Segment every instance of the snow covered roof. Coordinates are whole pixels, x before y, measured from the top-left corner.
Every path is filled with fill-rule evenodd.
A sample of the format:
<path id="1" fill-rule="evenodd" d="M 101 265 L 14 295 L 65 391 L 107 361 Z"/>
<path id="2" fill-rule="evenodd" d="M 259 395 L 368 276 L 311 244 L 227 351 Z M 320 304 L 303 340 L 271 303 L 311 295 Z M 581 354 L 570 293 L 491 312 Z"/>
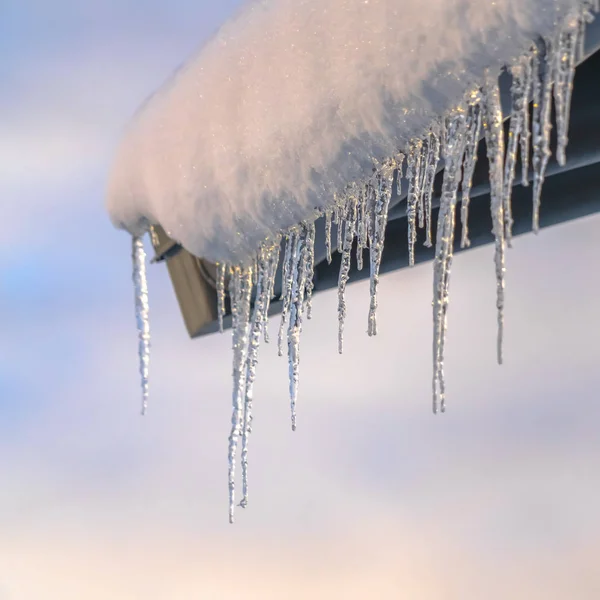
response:
<path id="1" fill-rule="evenodd" d="M 341 194 L 350 182 L 359 181 L 371 172 L 374 157 L 380 160 L 408 150 L 408 141 L 457 104 L 471 85 L 482 81 L 486 67 L 495 73 L 521 56 L 538 36 L 548 36 L 579 0 L 429 0 L 425 6 L 422 0 L 304 0 L 267 0 L 250 2 L 142 106 L 125 135 L 114 166 L 107 205 L 114 223 L 136 234 L 157 222 L 190 252 L 213 261 L 240 262 L 253 257 L 262 241 L 332 205 L 335 194 Z"/>
<path id="2" fill-rule="evenodd" d="M 316 219 L 323 215 L 326 260 L 330 263 L 336 247 L 340 255 L 338 286 L 339 353 L 343 348 L 347 288 L 354 250 L 360 269 L 364 250 L 369 250 L 370 302 L 367 319 L 369 336 L 375 335 L 379 277 L 392 197 L 405 182 L 409 266 L 416 262 L 417 229 L 424 229 L 426 247 L 435 245 L 433 311 L 433 412 L 445 410 L 444 358 L 451 264 L 455 245 L 470 246 L 469 215 L 480 138 L 485 137 L 496 280 L 498 362 L 502 364 L 505 252 L 513 233 L 512 194 L 519 154 L 523 186 L 532 181 L 532 230 L 540 228 L 541 191 L 551 157 L 552 109 L 554 105 L 557 164 L 564 168 L 575 65 L 584 55 L 583 41 L 586 25 L 600 8 L 597 0 L 430 0 L 425 8 L 421 0 L 266 0 L 250 3 L 140 109 L 121 145 L 111 182 L 108 203 L 113 222 L 133 234 L 134 274 L 144 408 L 148 397 L 149 326 L 143 233 L 156 224 L 191 254 L 215 262 L 217 316 L 222 326 L 228 290 L 233 330 L 233 410 L 229 449 L 230 521 L 235 507 L 235 465 L 239 442 L 242 448 L 242 507 L 247 503 L 247 442 L 251 429 L 253 388 L 261 339 L 267 338 L 266 322 L 281 262 L 281 324 L 277 341 L 280 355 L 287 346 L 292 424 L 295 430 L 299 372 L 299 342 L 304 318 L 310 318 L 314 291 Z M 506 66 L 510 75 L 510 120 L 506 136 L 498 74 Z M 439 190 L 435 188 L 436 171 L 444 164 Z M 455 240 L 457 217 L 461 222 L 461 238 Z M 434 191 L 440 207 L 434 216 Z"/>

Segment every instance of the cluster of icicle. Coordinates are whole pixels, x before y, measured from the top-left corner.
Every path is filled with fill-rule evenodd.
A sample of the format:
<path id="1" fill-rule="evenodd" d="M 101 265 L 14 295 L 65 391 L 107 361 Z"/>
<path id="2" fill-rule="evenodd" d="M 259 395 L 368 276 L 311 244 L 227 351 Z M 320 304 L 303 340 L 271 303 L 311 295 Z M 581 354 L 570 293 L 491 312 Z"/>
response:
<path id="1" fill-rule="evenodd" d="M 529 185 L 530 169 L 529 162 L 531 138 L 533 182 L 533 231 L 538 231 L 542 183 L 550 156 L 551 106 L 554 100 L 557 134 L 557 162 L 564 166 L 573 78 L 578 57 L 582 54 L 585 25 L 600 8 L 598 0 L 583 1 L 577 12 L 570 15 L 556 37 L 533 45 L 530 52 L 510 67 L 512 106 L 508 139 L 505 143 L 497 73 L 487 72 L 482 85 L 470 91 L 463 102 L 438 122 L 433 123 L 424 136 L 411 140 L 405 153 L 374 164 L 373 175 L 365 181 L 354 183 L 321 216 L 325 217 L 327 261 L 332 262 L 332 222 L 337 225 L 336 249 L 342 255 L 338 286 L 339 352 L 343 351 L 343 336 L 346 313 L 345 291 L 348 282 L 353 247 L 359 269 L 363 269 L 363 251 L 369 250 L 370 284 L 370 304 L 368 314 L 368 336 L 377 335 L 376 313 L 379 276 L 389 206 L 395 179 L 399 188 L 403 176 L 408 182 L 407 201 L 409 264 L 413 266 L 417 227 L 425 228 L 425 246 L 432 246 L 432 201 L 434 180 L 440 159 L 445 162 L 438 218 L 434 264 L 433 305 L 433 412 L 445 411 L 444 359 L 450 275 L 454 244 L 456 209 L 460 194 L 462 232 L 461 247 L 469 247 L 468 220 L 470 193 L 480 137 L 485 137 L 488 158 L 495 255 L 498 322 L 497 359 L 502 364 L 505 247 L 511 245 L 511 196 L 519 148 L 522 166 L 522 185 Z M 304 316 L 310 320 L 313 286 L 315 223 L 305 222 L 263 244 L 251 265 L 217 265 L 217 291 L 220 328 L 222 332 L 227 286 L 231 306 L 233 339 L 233 411 L 229 446 L 229 519 L 233 523 L 235 502 L 235 466 L 241 437 L 242 498 L 239 505 L 245 507 L 248 501 L 248 444 L 252 426 L 253 391 L 261 339 L 268 343 L 267 320 L 280 258 L 280 247 L 284 246 L 282 269 L 281 320 L 277 342 L 280 357 L 287 345 L 292 430 L 296 428 L 296 405 L 298 394 L 300 356 L 299 348 Z M 134 238 L 133 249 L 140 362 L 143 392 L 143 412 L 147 405 L 149 340 L 147 286 L 145 280 L 144 253 L 141 238 Z M 528 102 L 534 103 L 531 124 Z"/>

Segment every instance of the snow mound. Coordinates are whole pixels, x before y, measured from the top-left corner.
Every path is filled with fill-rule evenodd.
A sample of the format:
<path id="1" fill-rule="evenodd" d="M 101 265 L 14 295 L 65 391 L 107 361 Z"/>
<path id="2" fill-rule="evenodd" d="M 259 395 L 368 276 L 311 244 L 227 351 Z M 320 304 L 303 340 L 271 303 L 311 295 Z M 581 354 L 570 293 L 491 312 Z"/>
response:
<path id="1" fill-rule="evenodd" d="M 348 183 L 361 180 L 373 168 L 373 158 L 381 160 L 407 148 L 408 141 L 459 102 L 471 84 L 482 81 L 486 67 L 496 72 L 524 53 L 535 38 L 550 35 L 578 0 L 266 0 L 250 2 L 142 106 L 126 133 L 115 164 L 108 197 L 108 208 L 114 224 L 138 235 L 151 224 L 158 224 L 193 254 L 217 262 L 241 263 L 255 256 L 261 242 L 313 216 L 316 209 L 326 209 Z"/>

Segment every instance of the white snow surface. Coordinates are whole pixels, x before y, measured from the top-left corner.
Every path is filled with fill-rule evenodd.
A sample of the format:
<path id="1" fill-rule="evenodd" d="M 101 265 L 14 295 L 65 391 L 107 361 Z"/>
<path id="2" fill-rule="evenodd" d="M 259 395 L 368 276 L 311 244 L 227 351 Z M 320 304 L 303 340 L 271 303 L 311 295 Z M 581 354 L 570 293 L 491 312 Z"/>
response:
<path id="1" fill-rule="evenodd" d="M 534 38 L 551 34 L 577 0 L 262 0 L 250 2 L 183 66 L 138 111 L 123 138 L 111 176 L 107 205 L 113 224 L 138 236 L 152 224 L 159 224 L 191 253 L 216 262 L 247 263 L 264 240 L 311 217 L 334 202 L 334 195 L 371 172 L 374 158 L 383 159 L 405 149 L 410 138 L 423 133 L 429 124 L 459 102 L 471 85 L 482 82 L 486 67 L 496 72 L 526 52 Z"/>

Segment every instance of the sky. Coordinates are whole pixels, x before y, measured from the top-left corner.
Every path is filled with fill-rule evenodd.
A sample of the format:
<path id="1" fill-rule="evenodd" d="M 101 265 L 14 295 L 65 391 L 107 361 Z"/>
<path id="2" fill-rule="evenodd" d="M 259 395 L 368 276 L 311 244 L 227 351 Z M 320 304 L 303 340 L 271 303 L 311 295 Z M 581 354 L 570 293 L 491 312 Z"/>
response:
<path id="1" fill-rule="evenodd" d="M 600 519 L 598 357 L 600 283 L 591 260 L 600 253 L 599 216 L 518 238 L 508 255 L 505 366 L 495 364 L 495 286 L 491 246 L 459 254 L 454 260 L 447 351 L 448 413 L 435 417 L 431 413 L 431 264 L 382 277 L 378 337 L 365 336 L 369 288 L 363 283 L 349 286 L 345 354 L 337 355 L 336 292 L 316 295 L 312 320 L 303 330 L 298 432 L 290 432 L 286 366 L 273 345 L 261 349 L 255 393 L 255 423 L 250 452 L 250 504 L 232 527 L 227 520 L 227 443 L 231 414 L 231 342 L 228 335 L 188 340 L 164 265 L 149 268 L 153 345 L 150 411 L 141 419 L 129 236 L 113 229 L 103 207 L 107 172 L 123 126 L 143 99 L 238 6 L 236 1 L 147 1 L 5 0 L 0 21 L 0 191 L 3 213 L 0 241 L 0 600 L 128 600 L 366 598 L 400 597 L 419 600 L 600 598 Z"/>

